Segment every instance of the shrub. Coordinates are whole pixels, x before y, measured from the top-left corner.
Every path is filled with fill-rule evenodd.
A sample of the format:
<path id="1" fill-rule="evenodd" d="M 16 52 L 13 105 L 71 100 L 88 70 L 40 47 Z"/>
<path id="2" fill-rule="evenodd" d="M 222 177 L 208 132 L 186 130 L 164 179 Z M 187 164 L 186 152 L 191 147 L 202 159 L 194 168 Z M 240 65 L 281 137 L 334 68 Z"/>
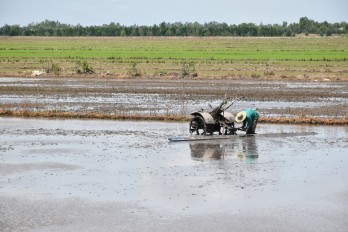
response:
<path id="1" fill-rule="evenodd" d="M 127 74 L 133 77 L 139 77 L 143 75 L 143 73 L 141 69 L 137 67 L 137 63 L 135 62 L 131 63 L 131 64 L 127 72 Z"/>
<path id="2" fill-rule="evenodd" d="M 188 62 L 187 60 L 183 60 L 182 62 L 181 75 L 183 77 L 189 76 L 196 77 L 199 75 L 195 72 L 195 63 L 193 62 Z"/>
<path id="3" fill-rule="evenodd" d="M 56 75 L 59 75 L 62 69 L 57 63 L 50 62 L 52 63 L 48 64 L 48 66 L 49 67 L 45 68 L 46 73 L 52 73 Z"/>
<path id="4" fill-rule="evenodd" d="M 92 67 L 91 68 L 86 60 L 82 62 L 80 61 L 77 62 L 76 71 L 79 74 L 91 74 L 95 73 Z"/>

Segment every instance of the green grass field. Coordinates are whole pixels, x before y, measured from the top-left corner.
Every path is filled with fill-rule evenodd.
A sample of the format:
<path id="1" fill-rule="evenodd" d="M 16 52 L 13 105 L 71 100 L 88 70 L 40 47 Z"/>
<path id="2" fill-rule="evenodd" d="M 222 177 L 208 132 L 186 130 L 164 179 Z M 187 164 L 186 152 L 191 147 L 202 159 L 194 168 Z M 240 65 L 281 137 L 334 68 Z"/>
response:
<path id="1" fill-rule="evenodd" d="M 215 77 L 229 78 L 292 79 L 318 79 L 347 80 L 348 70 L 348 37 L 313 37 L 291 38 L 245 38 L 223 37 L 168 37 L 164 38 L 154 37 L 54 37 L 0 37 L 0 72 L 1 76 L 12 75 L 30 75 L 33 70 L 47 69 L 52 63 L 60 68 L 59 75 L 75 75 L 77 63 L 85 61 L 93 68 L 97 75 L 124 76 L 129 75 L 131 67 L 135 68 L 144 76 L 169 75 L 179 75 L 183 70 L 183 62 L 192 63 L 198 78 Z M 136 63 L 135 67 L 130 64 Z"/>

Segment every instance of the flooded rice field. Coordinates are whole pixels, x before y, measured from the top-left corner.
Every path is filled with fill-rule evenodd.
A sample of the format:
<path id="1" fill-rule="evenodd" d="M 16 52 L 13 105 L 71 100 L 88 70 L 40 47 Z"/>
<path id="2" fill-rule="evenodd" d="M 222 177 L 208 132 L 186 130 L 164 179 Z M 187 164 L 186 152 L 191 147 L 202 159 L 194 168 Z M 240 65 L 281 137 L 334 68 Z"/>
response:
<path id="1" fill-rule="evenodd" d="M 171 80 L 139 79 L 73 78 L 13 78 L 0 77 L 0 110 L 9 110 L 75 112 L 95 112 L 105 114 L 162 115 L 174 115 L 185 116 L 195 110 L 208 109 L 207 103 L 217 106 L 225 96 L 232 98 L 245 96 L 244 100 L 236 102 L 233 108 L 229 109 L 233 114 L 245 108 L 257 108 L 260 113 L 269 117 L 297 117 L 305 115 L 328 118 L 343 118 L 348 117 L 348 82 L 298 82 L 223 80 L 177 79 Z"/>
<path id="2" fill-rule="evenodd" d="M 262 124 L 258 126 L 257 135 L 250 137 L 233 136 L 229 139 L 208 141 L 184 142 L 169 143 L 168 136 L 188 134 L 188 124 L 184 123 L 84 120 L 54 120 L 11 118 L 0 118 L 0 231 L 317 231 L 348 231 L 348 127 L 272 125 Z"/>

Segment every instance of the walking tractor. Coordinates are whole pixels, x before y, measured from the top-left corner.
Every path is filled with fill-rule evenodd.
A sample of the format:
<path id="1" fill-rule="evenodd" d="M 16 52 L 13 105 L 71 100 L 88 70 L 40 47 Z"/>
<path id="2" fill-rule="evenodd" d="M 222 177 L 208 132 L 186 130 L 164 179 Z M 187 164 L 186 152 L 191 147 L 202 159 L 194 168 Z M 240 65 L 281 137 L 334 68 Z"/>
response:
<path id="1" fill-rule="evenodd" d="M 235 99 L 233 102 L 228 103 L 226 99 L 220 103 L 217 107 L 213 108 L 210 104 L 208 104 L 211 109 L 210 111 L 204 109 L 191 113 L 192 117 L 189 124 L 189 131 L 191 134 L 195 132 L 198 135 L 205 135 L 210 134 L 211 136 L 214 132 L 218 132 L 220 136 L 223 132 L 226 135 L 230 134 L 232 135 L 236 134 L 237 129 L 235 127 L 235 116 L 231 113 L 225 111 L 233 105 L 235 101 L 242 99 L 243 97 Z"/>

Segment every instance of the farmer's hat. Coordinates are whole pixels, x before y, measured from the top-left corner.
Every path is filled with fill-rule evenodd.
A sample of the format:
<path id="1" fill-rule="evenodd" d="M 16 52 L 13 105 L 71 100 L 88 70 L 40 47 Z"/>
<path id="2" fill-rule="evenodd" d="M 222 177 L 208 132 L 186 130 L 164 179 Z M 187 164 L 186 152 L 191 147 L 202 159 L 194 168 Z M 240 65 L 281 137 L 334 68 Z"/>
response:
<path id="1" fill-rule="evenodd" d="M 238 113 L 235 118 L 235 121 L 239 123 L 244 121 L 246 117 L 246 112 L 244 111 L 242 111 Z"/>

